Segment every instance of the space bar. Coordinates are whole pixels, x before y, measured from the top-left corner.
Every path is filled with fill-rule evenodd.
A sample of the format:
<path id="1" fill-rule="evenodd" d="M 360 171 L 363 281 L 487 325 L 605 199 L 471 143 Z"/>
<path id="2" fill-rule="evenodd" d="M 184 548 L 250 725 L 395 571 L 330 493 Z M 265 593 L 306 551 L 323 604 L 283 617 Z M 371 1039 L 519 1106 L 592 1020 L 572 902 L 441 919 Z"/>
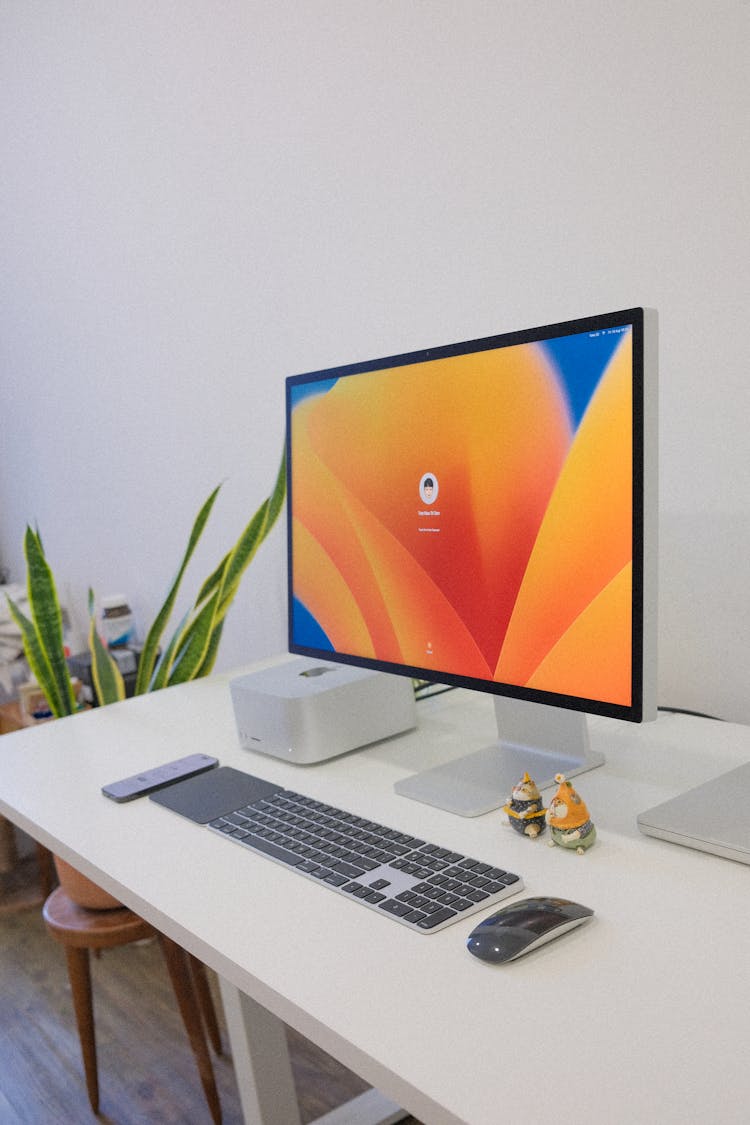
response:
<path id="1" fill-rule="evenodd" d="M 252 848 L 291 866 L 296 866 L 302 862 L 302 858 L 294 853 L 269 841 L 259 837 L 251 836 L 243 841 L 252 846 Z"/>

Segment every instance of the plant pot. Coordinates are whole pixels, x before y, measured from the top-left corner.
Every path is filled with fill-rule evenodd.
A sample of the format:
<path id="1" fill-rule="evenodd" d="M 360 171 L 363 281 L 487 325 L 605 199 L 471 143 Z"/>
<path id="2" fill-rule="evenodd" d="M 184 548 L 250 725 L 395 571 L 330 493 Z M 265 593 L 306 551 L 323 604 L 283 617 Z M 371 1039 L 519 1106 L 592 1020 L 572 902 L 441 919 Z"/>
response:
<path id="1" fill-rule="evenodd" d="M 90 909 L 103 910 L 121 908 L 122 903 L 66 861 L 55 855 L 54 860 L 58 878 L 61 886 L 70 899 L 78 905 Z"/>

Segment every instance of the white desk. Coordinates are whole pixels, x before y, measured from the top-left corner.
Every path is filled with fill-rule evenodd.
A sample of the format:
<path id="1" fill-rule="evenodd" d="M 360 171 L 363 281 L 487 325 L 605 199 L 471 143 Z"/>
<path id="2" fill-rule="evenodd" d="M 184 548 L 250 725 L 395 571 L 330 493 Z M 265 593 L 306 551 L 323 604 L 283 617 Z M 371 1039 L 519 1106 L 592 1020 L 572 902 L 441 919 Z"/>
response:
<path id="1" fill-rule="evenodd" d="M 457 756 L 456 730 L 465 752 L 493 739 L 492 701 L 454 692 L 419 705 L 419 731 L 322 765 L 302 768 L 239 750 L 226 678 L 218 677 L 5 736 L 0 747 L 0 811 L 75 864 L 219 972 L 224 988 L 248 1121 L 287 1125 L 294 1119 L 278 1080 L 279 1019 L 290 1023 L 428 1125 L 494 1125 L 513 1110 L 589 1122 L 625 1123 L 747 1122 L 750 1109 L 750 1074 L 745 1049 L 750 1023 L 750 872 L 746 866 L 644 837 L 636 829 L 635 813 L 750 758 L 750 728 L 669 715 L 641 729 L 592 719 L 592 744 L 606 753 L 608 764 L 576 781 L 597 825 L 599 841 L 584 857 L 519 837 L 499 812 L 468 821 L 393 795 L 392 782 L 426 763 Z M 311 795 L 521 872 L 528 894 L 557 894 L 587 903 L 597 911 L 592 923 L 508 966 L 487 966 L 464 951 L 465 939 L 482 914 L 433 935 L 419 935 L 145 800 L 118 806 L 100 795 L 101 784 L 196 750 Z M 257 1085 L 242 1058 L 247 1013 Z"/>

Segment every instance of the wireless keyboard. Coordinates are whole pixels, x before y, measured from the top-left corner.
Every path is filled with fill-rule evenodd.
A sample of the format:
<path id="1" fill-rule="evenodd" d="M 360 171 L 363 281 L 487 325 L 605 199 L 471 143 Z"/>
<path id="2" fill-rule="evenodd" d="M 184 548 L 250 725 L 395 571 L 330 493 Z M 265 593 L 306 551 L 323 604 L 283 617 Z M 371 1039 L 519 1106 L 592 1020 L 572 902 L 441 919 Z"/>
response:
<path id="1" fill-rule="evenodd" d="M 296 793 L 267 783 L 262 783 L 265 793 L 244 806 L 211 819 L 208 827 L 232 840 L 338 892 L 419 932 L 436 932 L 523 889 L 521 877 L 496 866 L 422 840 Z"/>

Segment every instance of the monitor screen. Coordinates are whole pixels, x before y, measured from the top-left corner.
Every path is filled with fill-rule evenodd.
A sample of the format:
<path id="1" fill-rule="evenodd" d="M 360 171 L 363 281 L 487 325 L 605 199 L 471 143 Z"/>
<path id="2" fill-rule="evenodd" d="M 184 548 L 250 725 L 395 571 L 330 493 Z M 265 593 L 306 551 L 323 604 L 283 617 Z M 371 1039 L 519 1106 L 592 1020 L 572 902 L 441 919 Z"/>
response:
<path id="1" fill-rule="evenodd" d="M 289 599 L 289 647 L 292 652 L 478 689 L 519 700 L 641 721 L 654 706 L 655 426 L 655 315 L 649 310 L 633 309 L 295 376 L 287 379 Z"/>

